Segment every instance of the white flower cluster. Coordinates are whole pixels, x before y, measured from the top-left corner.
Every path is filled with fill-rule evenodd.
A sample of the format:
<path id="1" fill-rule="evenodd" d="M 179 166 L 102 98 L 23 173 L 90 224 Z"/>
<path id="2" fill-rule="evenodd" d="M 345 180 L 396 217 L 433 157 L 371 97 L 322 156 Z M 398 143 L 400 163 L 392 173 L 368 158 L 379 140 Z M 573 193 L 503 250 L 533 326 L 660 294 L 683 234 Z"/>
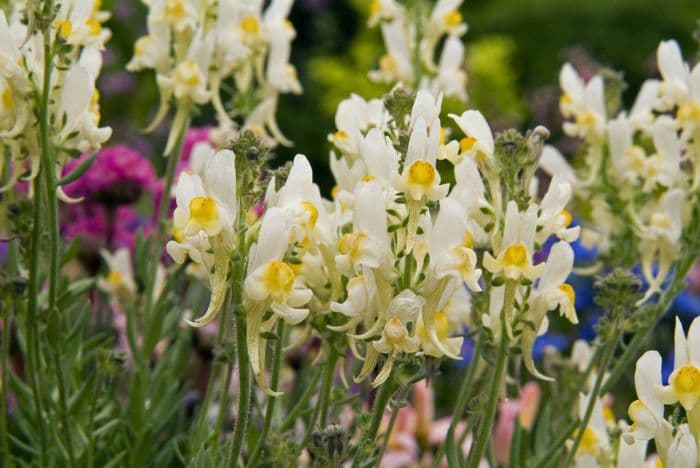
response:
<path id="1" fill-rule="evenodd" d="M 253 130 L 270 142 L 290 143 L 279 130 L 275 118 L 278 97 L 280 93 L 301 93 L 301 88 L 294 66 L 289 63 L 291 43 L 297 33 L 287 18 L 294 0 L 273 0 L 263 12 L 263 0 L 242 2 L 193 0 L 148 0 L 149 11 L 147 20 L 148 34 L 137 40 L 134 47 L 134 55 L 127 67 L 131 71 L 150 69 L 155 70 L 161 101 L 160 108 L 150 128 L 154 128 L 168 112 L 170 101 L 175 99 L 178 109 L 164 154 L 171 152 L 193 105 L 202 105 L 210 102 L 216 110 L 219 124 L 230 131 L 235 128 L 232 116 L 224 107 L 220 94 L 222 83 L 232 77 L 236 93 L 247 97 L 258 104 L 245 116 L 244 128 Z"/>
<path id="2" fill-rule="evenodd" d="M 565 282 L 574 262 L 569 243 L 578 237 L 578 227 L 570 228 L 571 216 L 565 209 L 571 190 L 569 184 L 555 178 L 542 201 L 522 207 L 507 199 L 500 184 L 483 184 L 496 177 L 493 135 L 482 115 L 475 111 L 450 116 L 466 135 L 459 141 L 447 141 L 439 118 L 442 98 L 424 90 L 418 93 L 403 121 L 394 121 L 381 101 L 354 96 L 340 104 L 336 118 L 338 129 L 331 137 L 340 154 L 331 153 L 331 167 L 337 183 L 332 200 L 322 199 L 307 158 L 298 154 L 284 183 L 278 190 L 272 179 L 265 196 L 265 214 L 247 230 L 254 242 L 248 256 L 244 293 L 250 360 L 257 380 L 267 392 L 264 376 L 265 332 L 270 332 L 278 319 L 297 325 L 311 315 L 336 312 L 347 319 L 328 328 L 346 335 L 354 352 L 365 357 L 358 381 L 366 378 L 384 355 L 383 366 L 373 383 L 379 386 L 390 374 L 396 358 L 404 352 L 459 359 L 465 326 L 481 319 L 497 339 L 522 340 L 527 368 L 536 374 L 530 353 L 536 336 L 547 329 L 546 312 L 557 309 L 572 322 L 576 322 L 573 289 Z M 234 247 L 237 206 L 232 152 L 209 153 L 202 175 L 183 173 L 176 188 L 175 237 L 167 246 L 172 257 L 180 264 L 187 257 L 209 270 L 213 297 L 206 315 L 191 324 L 202 327 L 216 315 L 225 295 L 229 256 Z M 485 251 L 482 260 L 497 287 L 490 287 L 490 314 L 472 318 L 469 293 L 484 289 L 478 251 Z M 533 265 L 533 254 L 549 236 L 559 237 L 546 263 Z M 456 184 L 442 184 L 436 159 L 449 159 Z M 408 132 L 407 147 L 400 151 L 399 134 Z M 531 139 L 536 142 L 541 136 L 541 129 Z"/>
<path id="3" fill-rule="evenodd" d="M 459 10 L 462 0 L 438 0 L 430 14 L 424 17 L 419 8 L 408 12 L 406 7 L 393 0 L 374 0 L 370 6 L 369 26 L 380 25 L 387 52 L 379 61 L 379 68 L 370 72 L 369 77 L 376 81 L 393 84 L 399 82 L 407 85 L 430 90 L 435 94 L 439 93 L 465 101 L 467 97 L 466 91 L 467 75 L 463 68 L 464 56 L 464 47 L 460 38 L 468 29 Z M 438 62 L 435 63 L 436 49 L 446 35 Z M 421 3 L 415 2 L 414 8 Z"/>
<path id="4" fill-rule="evenodd" d="M 567 134 L 586 140 L 586 174 L 577 175 L 557 150 L 546 146 L 540 164 L 544 170 L 567 179 L 574 187 L 578 196 L 590 204 L 590 218 L 597 231 L 585 231 L 584 240 L 597 245 L 602 253 L 607 253 L 613 239 L 631 226 L 638 243 L 643 275 L 649 286 L 644 301 L 660 290 L 678 253 L 679 242 L 694 192 L 700 181 L 700 65 L 691 70 L 683 60 L 678 44 L 674 40 L 659 44 L 657 55 L 662 80 L 648 80 L 642 86 L 631 110 L 612 116 L 606 108 L 604 83 L 601 76 L 595 76 L 585 83 L 568 63 L 561 69 L 560 82 L 563 93 L 560 102 L 561 113 L 568 119 L 563 128 Z M 623 202 L 623 209 L 614 209 L 601 184 L 614 188 L 614 199 Z"/>
<path id="5" fill-rule="evenodd" d="M 0 147 L 8 148 L 12 158 L 12 167 L 7 168 L 9 181 L 3 189 L 11 188 L 18 179 L 32 180 L 39 171 L 41 155 L 38 117 L 44 91 L 46 66 L 51 68 L 48 97 L 51 144 L 54 148 L 58 170 L 70 155 L 98 148 L 112 135 L 110 127 L 100 127 L 99 93 L 94 84 L 102 66 L 101 52 L 111 33 L 101 25 L 110 16 L 99 8 L 99 2 L 92 0 L 66 0 L 57 2 L 58 9 L 49 32 L 50 63 L 46 64 L 44 32 L 27 24 L 27 14 L 19 3 L 8 18 L 0 9 Z M 68 199 L 59 188 L 59 195 L 64 199 Z"/>

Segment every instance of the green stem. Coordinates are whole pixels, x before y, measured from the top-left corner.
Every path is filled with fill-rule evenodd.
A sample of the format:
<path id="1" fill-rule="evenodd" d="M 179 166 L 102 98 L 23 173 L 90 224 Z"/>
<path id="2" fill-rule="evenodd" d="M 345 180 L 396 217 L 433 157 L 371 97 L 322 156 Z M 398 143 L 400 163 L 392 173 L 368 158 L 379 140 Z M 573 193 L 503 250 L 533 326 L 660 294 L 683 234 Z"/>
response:
<path id="1" fill-rule="evenodd" d="M 7 428 L 7 414 L 8 410 L 7 406 L 8 380 L 8 376 L 10 371 L 9 366 L 9 346 L 11 322 L 11 312 L 8 311 L 2 323 L 3 327 L 0 354 L 0 366 L 2 371 L 0 383 L 0 435 L 2 438 L 2 447 L 4 455 L 3 462 L 10 468 L 14 466 L 9 447 L 9 436 Z"/>
<path id="2" fill-rule="evenodd" d="M 307 404 L 314 392 L 316 384 L 320 378 L 322 370 L 322 368 L 317 368 L 310 380 L 306 385 L 306 388 L 296 403 L 282 423 L 281 428 L 282 431 L 292 428 L 300 414 L 307 408 Z"/>
<path id="3" fill-rule="evenodd" d="M 324 378 L 321 396 L 319 422 L 320 426 L 325 426 L 328 409 L 330 402 L 330 395 L 332 388 L 333 381 L 335 373 L 335 366 L 339 357 L 339 355 L 330 347 L 328 362 L 326 369 L 326 373 Z M 311 423 L 315 423 L 315 417 L 313 422 Z"/>
<path id="4" fill-rule="evenodd" d="M 568 453 L 566 460 L 562 466 L 567 467 L 572 466 L 572 463 L 582 439 L 591 417 L 599 394 L 601 389 L 606 370 L 617 346 L 619 335 L 619 331 L 607 346 L 603 355 L 597 377 L 593 388 L 588 398 L 588 402 L 584 416 L 579 425 L 574 442 Z M 614 330 L 619 330 L 620 324 L 618 319 L 614 325 Z"/>
<path id="5" fill-rule="evenodd" d="M 86 464 L 88 468 L 92 468 L 94 465 L 94 438 L 95 434 L 94 427 L 95 414 L 97 409 L 97 402 L 99 394 L 102 389 L 102 383 L 99 382 L 96 389 L 91 398 L 90 412 L 88 425 L 87 428 L 88 435 L 87 460 Z"/>
<path id="6" fill-rule="evenodd" d="M 320 422 L 321 426 L 325 425 L 325 422 L 335 370 L 335 365 L 339 356 L 334 351 L 332 345 L 329 345 L 329 355 L 324 368 L 324 376 L 320 395 L 311 417 L 307 424 L 306 433 L 300 447 L 305 447 L 310 439 L 320 414 Z"/>
<path id="7" fill-rule="evenodd" d="M 505 373 L 507 360 L 506 346 L 507 340 L 505 322 L 506 318 L 511 316 L 514 305 L 516 288 L 516 284 L 513 280 L 508 280 L 505 285 L 504 302 L 504 306 L 501 323 L 501 331 L 496 364 L 488 393 L 489 397 L 479 430 L 478 436 L 469 453 L 467 464 L 468 467 L 477 467 L 479 464 L 487 447 L 488 442 L 490 439 Z"/>
<path id="8" fill-rule="evenodd" d="M 57 303 L 58 293 L 60 236 L 59 231 L 56 174 L 56 163 L 50 138 L 49 117 L 49 111 L 53 57 L 53 51 L 51 46 L 52 34 L 44 34 L 44 72 L 39 119 L 41 150 L 41 167 L 39 176 L 44 174 L 46 187 L 49 240 L 49 274 L 48 307 L 49 320 L 57 320 L 57 327 L 55 344 L 58 349 L 51 352 L 53 358 L 58 387 L 59 416 L 62 422 L 69 462 L 69 466 L 75 466 L 75 461 L 71 431 L 67 411 L 67 397 L 64 379 L 61 338 L 61 326 L 63 317 L 58 316 Z M 50 8 L 53 2 L 49 1 Z"/>
<path id="9" fill-rule="evenodd" d="M 44 408 L 40 394 L 39 369 L 41 360 L 41 349 L 38 344 L 38 326 L 37 322 L 39 287 L 39 255 L 41 232 L 41 202 L 43 185 L 38 174 L 34 181 L 34 191 L 33 222 L 29 258 L 28 300 L 26 325 L 27 329 L 27 348 L 28 374 L 35 406 L 40 437 L 40 454 L 42 466 L 47 466 L 47 447 L 44 418 Z"/>
<path id="10" fill-rule="evenodd" d="M 474 349 L 472 360 L 468 371 L 463 380 L 458 393 L 458 399 L 453 412 L 451 422 L 447 434 L 447 440 L 454 440 L 456 428 L 460 421 L 464 413 L 468 401 L 471 394 L 472 388 L 478 374 L 478 368 L 480 364 L 480 358 L 481 340 L 477 339 Z M 433 468 L 438 467 L 445 453 L 446 447 L 446 443 L 441 443 L 433 463 Z"/>
<path id="11" fill-rule="evenodd" d="M 363 434 L 361 441 L 363 442 L 375 440 L 388 404 L 395 391 L 395 385 L 391 379 L 392 379 L 391 375 L 388 380 L 381 385 L 375 399 L 370 418 L 370 424 L 367 430 Z M 360 461 L 356 454 L 353 464 L 353 468 L 357 467 Z M 381 457 L 377 462 L 381 462 Z"/>
<path id="12" fill-rule="evenodd" d="M 236 325 L 237 349 L 239 365 L 239 393 L 238 410 L 231 447 L 226 462 L 226 467 L 231 468 L 236 465 L 242 448 L 244 438 L 247 431 L 251 398 L 251 389 L 249 359 L 247 352 L 246 325 L 245 317 L 241 315 L 236 315 Z"/>
<path id="13" fill-rule="evenodd" d="M 502 331 L 498 350 L 498 354 L 491 385 L 489 389 L 489 398 L 476 441 L 469 453 L 467 464 L 468 467 L 477 467 L 486 449 L 487 444 L 490 438 L 493 425 L 499 400 L 501 386 L 504 378 L 507 358 L 506 351 L 506 341 L 505 333 Z"/>
<path id="14" fill-rule="evenodd" d="M 222 382 L 221 388 L 220 405 L 219 412 L 215 426 L 214 443 L 215 447 L 218 447 L 225 420 L 229 416 L 228 405 L 229 390 L 235 363 L 235 355 L 232 354 L 225 362 L 226 368 L 226 373 Z M 224 338 L 228 333 L 228 311 L 225 309 L 222 313 L 220 324 L 220 331 L 224 329 Z M 210 381 L 207 390 L 207 397 L 213 392 L 214 381 Z M 220 346 L 232 347 L 232 343 L 228 343 L 228 339 L 220 340 Z M 205 418 L 208 411 L 208 407 L 203 414 Z"/>
<path id="15" fill-rule="evenodd" d="M 198 421 L 193 443 L 194 454 L 204 441 L 207 427 L 207 416 L 209 408 L 215 392 L 215 383 L 218 379 L 222 367 L 224 363 L 215 358 L 214 362 L 212 366 L 212 370 L 208 380 L 206 393 L 199 414 Z M 228 320 L 228 307 L 224 307 L 222 313 L 220 323 L 215 342 L 214 349 L 218 351 L 223 348 L 226 328 L 226 324 Z M 235 363 L 229 363 L 228 369 L 232 368 Z M 226 374 L 230 373 L 229 369 Z"/>
<path id="16" fill-rule="evenodd" d="M 279 397 L 268 397 L 265 418 L 262 430 L 258 438 L 256 445 L 248 462 L 248 466 L 254 467 L 258 461 L 262 452 L 262 448 L 269 432 L 271 425 L 276 403 Z M 284 321 L 279 319 L 276 332 L 278 338 L 275 344 L 273 365 L 270 388 L 275 392 L 278 386 L 282 357 L 282 344 L 284 332 Z"/>

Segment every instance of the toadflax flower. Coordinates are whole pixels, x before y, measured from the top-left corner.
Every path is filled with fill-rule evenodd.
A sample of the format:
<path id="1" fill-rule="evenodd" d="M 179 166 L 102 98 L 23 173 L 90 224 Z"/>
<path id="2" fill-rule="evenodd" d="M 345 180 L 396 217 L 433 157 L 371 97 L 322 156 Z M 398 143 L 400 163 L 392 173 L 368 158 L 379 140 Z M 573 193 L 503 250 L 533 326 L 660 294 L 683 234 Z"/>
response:
<path id="1" fill-rule="evenodd" d="M 656 351 L 647 351 L 637 362 L 635 373 L 635 387 L 638 399 L 630 404 L 628 413 L 633 423 L 621 436 L 626 444 L 631 444 L 638 440 L 654 439 L 657 452 L 664 466 L 693 467 L 697 465 L 700 442 L 700 375 L 700 319 L 695 319 L 691 324 L 686 337 L 680 320 L 676 318 L 674 345 L 674 368 L 669 378 L 669 383 L 665 387 L 661 383 L 661 355 Z M 664 418 L 664 405 L 679 403 L 685 411 L 688 423 L 672 424 Z"/>
<path id="2" fill-rule="evenodd" d="M 101 254 L 107 266 L 109 271 L 106 277 L 99 278 L 96 285 L 102 290 L 114 298 L 117 302 L 124 303 L 129 303 L 134 299 L 137 292 L 137 288 L 131 262 L 131 254 L 128 248 L 121 248 L 112 253 L 105 250 L 101 250 Z"/>
<path id="3" fill-rule="evenodd" d="M 235 247 L 236 237 L 235 224 L 238 213 L 234 156 L 231 150 L 222 150 L 212 155 L 206 164 L 203 177 L 185 172 L 180 175 L 175 192 L 177 206 L 173 215 L 175 240 L 168 242 L 166 249 L 176 263 L 183 263 L 187 256 L 195 262 L 204 264 L 209 272 L 209 279 L 212 292 L 210 303 L 204 315 L 194 321 L 187 321 L 191 326 L 200 327 L 207 325 L 217 314 L 224 302 L 227 290 L 227 277 L 230 265 L 230 256 Z"/>
<path id="4" fill-rule="evenodd" d="M 501 244 L 503 246 L 495 259 L 488 251 L 484 255 L 483 264 L 486 269 L 492 273 L 500 275 L 509 280 L 519 280 L 523 278 L 533 281 L 540 276 L 544 268 L 544 264 L 532 265 L 532 258 L 536 226 L 536 219 L 537 209 L 536 205 L 531 205 L 526 211 L 521 213 L 514 201 L 510 201 L 507 206 L 503 238 Z"/>
<path id="5" fill-rule="evenodd" d="M 291 234 L 291 227 L 284 210 L 277 207 L 271 207 L 264 213 L 256 245 L 251 247 L 244 286 L 244 305 L 247 316 L 247 342 L 251 365 L 256 380 L 262 389 L 270 395 L 277 395 L 267 385 L 263 376 L 263 370 L 266 342 L 260 338 L 261 332 L 271 330 L 276 321 L 280 318 L 293 325 L 300 323 L 308 316 L 309 308 L 300 308 L 307 304 L 312 296 L 312 291 L 304 286 L 296 274 L 292 265 L 284 261 Z M 264 322 L 263 319 L 268 309 L 272 311 L 272 316 Z"/>

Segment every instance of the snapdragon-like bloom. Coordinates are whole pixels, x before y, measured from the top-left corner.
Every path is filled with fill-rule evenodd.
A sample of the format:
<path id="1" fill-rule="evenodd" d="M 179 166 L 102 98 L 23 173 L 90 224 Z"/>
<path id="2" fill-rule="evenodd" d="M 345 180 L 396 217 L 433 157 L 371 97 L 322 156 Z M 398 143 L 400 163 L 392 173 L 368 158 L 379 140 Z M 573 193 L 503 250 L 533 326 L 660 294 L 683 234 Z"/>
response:
<path id="1" fill-rule="evenodd" d="M 293 325 L 301 322 L 308 316 L 309 308 L 300 308 L 307 304 L 313 295 L 312 291 L 304 286 L 301 279 L 296 274 L 292 264 L 285 262 L 285 256 L 291 236 L 291 227 L 283 208 L 273 207 L 264 212 L 257 243 L 251 248 L 244 286 L 244 303 L 247 315 L 247 344 L 251 364 L 256 380 L 264 391 L 271 395 L 279 395 L 268 387 L 263 376 L 263 369 L 266 343 L 260 336 L 261 332 L 271 330 L 276 320 L 280 318 Z M 263 316 L 269 308 L 274 314 L 264 322 Z"/>
<path id="2" fill-rule="evenodd" d="M 532 352 L 537 336 L 545 333 L 548 327 L 547 312 L 558 308 L 560 314 L 574 324 L 578 323 L 575 308 L 575 292 L 572 286 L 565 282 L 573 269 L 574 254 L 572 249 L 567 242 L 558 242 L 552 248 L 538 283 L 533 290 L 529 303 L 531 309 L 527 312 L 526 319 L 531 323 L 524 327 L 522 333 L 523 352 L 524 362 L 529 371 L 538 378 L 552 380 L 542 375 L 535 367 Z"/>
<path id="3" fill-rule="evenodd" d="M 635 388 L 639 399 L 630 404 L 628 413 L 633 423 L 623 435 L 623 440 L 629 445 L 636 440 L 645 440 L 654 439 L 658 455 L 665 466 L 693 467 L 697 465 L 700 442 L 699 422 L 700 380 L 700 319 L 694 319 L 686 337 L 680 320 L 676 318 L 674 345 L 674 367 L 667 386 L 661 385 L 661 357 L 657 351 L 647 351 L 637 362 L 635 374 Z M 685 411 L 688 422 L 674 426 L 664 418 L 664 405 L 679 403 Z"/>
<path id="4" fill-rule="evenodd" d="M 426 300 L 409 290 L 404 290 L 392 299 L 386 317 L 386 322 L 379 340 L 371 343 L 374 349 L 380 353 L 388 355 L 382 368 L 372 384 L 375 387 L 379 386 L 390 376 L 394 359 L 398 353 L 414 353 L 420 348 L 420 341 L 408 330 L 407 325 L 416 321 Z"/>
<path id="5" fill-rule="evenodd" d="M 541 275 L 544 268 L 544 264 L 532 265 L 532 259 L 536 225 L 536 219 L 537 209 L 536 205 L 532 205 L 524 212 L 520 213 L 515 202 L 511 201 L 507 207 L 504 232 L 502 242 L 502 248 L 495 259 L 488 251 L 484 255 L 484 268 L 497 275 L 501 275 L 509 280 L 519 280 L 523 278 L 533 281 Z"/>
<path id="6" fill-rule="evenodd" d="M 573 118 L 573 121 L 567 121 L 564 125 L 564 130 L 568 135 L 591 139 L 601 138 L 604 134 L 607 117 L 605 103 L 604 89 L 602 77 L 598 76 L 593 77 L 588 83 L 584 83 L 582 79 L 571 65 L 567 63 L 562 68 L 560 75 L 560 83 L 563 93 L 560 99 L 560 109 L 565 118 Z"/>
<path id="7" fill-rule="evenodd" d="M 116 300 L 121 303 L 128 303 L 134 299 L 137 292 L 137 288 L 131 263 L 131 254 L 129 250 L 125 248 L 121 248 L 112 253 L 103 249 L 101 252 L 102 257 L 107 265 L 109 272 L 105 277 L 99 278 L 97 283 L 98 287 Z"/>
<path id="8" fill-rule="evenodd" d="M 207 161 L 203 177 L 185 172 L 180 175 L 176 189 L 176 198 L 177 206 L 173 215 L 175 240 L 168 242 L 167 251 L 177 263 L 183 263 L 188 256 L 193 262 L 202 264 L 207 268 L 212 292 L 210 303 L 204 315 L 194 321 L 187 321 L 191 326 L 200 327 L 207 325 L 217 314 L 225 300 L 227 288 L 227 277 L 230 265 L 230 255 L 235 247 L 236 237 L 235 224 L 238 213 L 238 205 L 236 187 L 236 177 L 233 152 L 225 149 L 216 153 Z"/>
<path id="9" fill-rule="evenodd" d="M 465 136 L 457 142 L 454 141 L 449 144 L 450 148 L 447 151 L 447 159 L 456 164 L 466 156 L 472 158 L 483 173 L 487 173 L 493 168 L 494 162 L 494 142 L 493 135 L 489 126 L 482 114 L 478 111 L 474 110 L 469 110 L 458 116 L 454 114 L 450 114 L 451 117 L 462 131 Z"/>

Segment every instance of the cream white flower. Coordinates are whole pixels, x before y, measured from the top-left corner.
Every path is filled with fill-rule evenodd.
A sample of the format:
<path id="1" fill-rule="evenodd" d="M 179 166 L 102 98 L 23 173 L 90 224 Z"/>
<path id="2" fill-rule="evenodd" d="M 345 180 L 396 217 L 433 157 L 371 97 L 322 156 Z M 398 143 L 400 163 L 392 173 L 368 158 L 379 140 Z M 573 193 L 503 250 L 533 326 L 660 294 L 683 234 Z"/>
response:
<path id="1" fill-rule="evenodd" d="M 368 21 L 368 26 L 373 27 L 379 24 L 381 21 L 392 20 L 397 17 L 406 15 L 405 14 L 404 8 L 394 0 L 373 0 L 370 6 L 370 15 Z"/>
<path id="2" fill-rule="evenodd" d="M 533 265 L 532 260 L 534 241 L 535 237 L 537 209 L 536 205 L 530 205 L 526 212 L 520 213 L 515 202 L 510 200 L 507 207 L 504 232 L 502 242 L 503 247 L 495 259 L 489 252 L 485 252 L 483 262 L 485 268 L 496 275 L 501 275 L 510 280 L 517 280 L 524 278 L 533 281 L 543 273 L 544 264 Z"/>
<path id="3" fill-rule="evenodd" d="M 101 23 L 108 18 L 104 15 L 94 15 L 95 8 L 95 4 L 94 0 L 76 0 L 61 2 L 54 24 L 59 36 L 69 44 L 76 46 L 91 46 L 103 49 L 105 44 L 109 39 L 112 33 L 107 29 L 102 27 Z"/>
<path id="4" fill-rule="evenodd" d="M 335 259 L 338 270 L 351 277 L 362 272 L 362 266 L 376 269 L 384 267 L 389 259 L 388 255 L 390 251 L 390 240 L 387 228 L 386 212 L 381 187 L 378 182 L 373 181 L 362 184 L 358 184 L 355 191 L 355 207 L 352 232 L 343 235 L 340 239 L 338 248 L 339 252 Z"/>
<path id="5" fill-rule="evenodd" d="M 566 208 L 571 196 L 571 187 L 569 183 L 563 182 L 557 174 L 551 179 L 548 191 L 544 196 L 540 204 L 540 213 L 538 219 L 539 230 L 536 235 L 536 239 L 539 244 L 543 244 L 550 235 L 555 235 L 560 239 L 570 243 L 574 241 L 578 238 L 580 231 L 580 226 L 570 227 L 573 218 L 570 212 Z"/>
<path id="6" fill-rule="evenodd" d="M 657 396 L 664 404 L 671 404 L 679 402 L 688 413 L 692 413 L 700 400 L 700 319 L 696 318 L 691 324 L 686 338 L 681 322 L 676 318 L 676 324 L 674 346 L 674 369 L 669 378 L 669 385 L 658 389 Z"/>
<path id="7" fill-rule="evenodd" d="M 493 168 L 494 162 L 494 151 L 495 147 L 494 142 L 493 135 L 489 126 L 482 114 L 478 111 L 474 110 L 469 110 L 464 112 L 459 116 L 450 113 L 449 117 L 453 119 L 465 135 L 459 142 L 459 159 L 465 156 L 473 158 L 482 172 L 487 173 Z"/>
<path id="8" fill-rule="evenodd" d="M 166 247 L 170 255 L 176 262 L 183 263 L 187 255 L 196 262 L 210 266 L 213 259 L 213 264 L 209 271 L 209 277 L 212 294 L 207 310 L 203 316 L 192 322 L 188 321 L 191 326 L 200 327 L 207 325 L 217 314 L 224 302 L 227 289 L 227 277 L 230 265 L 230 255 L 235 245 L 235 224 L 238 208 L 234 154 L 229 150 L 222 150 L 213 155 L 206 164 L 203 177 L 185 172 L 181 174 L 175 191 L 177 206 L 173 215 L 174 227 L 177 239 L 168 243 Z"/>
<path id="9" fill-rule="evenodd" d="M 440 127 L 437 118 L 428 128 L 428 123 L 420 116 L 415 122 L 409 141 L 407 153 L 402 174 L 394 179 L 394 185 L 397 190 L 405 193 L 407 199 L 421 204 L 428 200 L 437 200 L 446 196 L 448 189 L 448 185 L 440 185 L 440 175 L 435 166 L 439 140 Z"/>
<path id="10" fill-rule="evenodd" d="M 433 93 L 443 92 L 446 97 L 453 97 L 463 101 L 467 101 L 466 83 L 467 85 L 467 75 L 463 68 L 462 63 L 464 60 L 464 46 L 459 38 L 450 35 L 446 40 L 441 53 L 438 65 L 437 75 L 433 80 L 431 86 Z"/>
<path id="11" fill-rule="evenodd" d="M 109 271 L 107 275 L 98 279 L 97 286 L 116 300 L 121 303 L 132 301 L 135 297 L 137 292 L 137 286 L 134 277 L 130 251 L 126 248 L 121 248 L 112 253 L 103 249 L 100 253 L 107 265 Z"/>
<path id="12" fill-rule="evenodd" d="M 567 242 L 559 241 L 551 249 L 540 279 L 533 291 L 529 301 L 530 308 L 526 315 L 526 320 L 532 324 L 524 327 L 522 333 L 523 352 L 524 362 L 529 371 L 536 377 L 546 380 L 553 380 L 540 374 L 535 367 L 532 355 L 532 351 L 536 338 L 547 330 L 547 312 L 558 308 L 560 314 L 574 324 L 578 323 L 575 308 L 575 292 L 572 286 L 565 282 L 573 269 L 574 254 L 572 249 Z"/>
<path id="13" fill-rule="evenodd" d="M 608 428 L 604 416 L 602 402 L 597 398 L 588 426 L 585 429 L 579 446 L 574 458 L 576 462 L 576 466 L 589 466 L 593 467 L 603 465 L 605 460 L 610 460 L 612 457 Z M 579 417 L 583 418 L 587 409 L 589 397 L 580 393 L 578 409 Z"/>
<path id="14" fill-rule="evenodd" d="M 568 135 L 587 138 L 599 139 L 605 134 L 606 110 L 603 81 L 600 76 L 593 77 L 586 85 L 571 65 L 567 63 L 563 67 L 560 73 L 560 84 L 563 93 L 560 100 L 560 108 L 563 115 L 567 118 L 574 118 L 573 122 L 564 122 L 564 130 Z"/>
<path id="15" fill-rule="evenodd" d="M 269 31 L 269 48 L 267 66 L 267 84 L 279 92 L 299 94 L 302 92 L 302 88 L 297 77 L 297 72 L 295 66 L 289 62 L 291 51 L 291 41 L 294 36 L 289 33 L 289 26 L 283 25 L 282 26 L 274 28 Z"/>
<path id="16" fill-rule="evenodd" d="M 375 99 L 367 101 L 358 95 L 352 94 L 350 98 L 343 100 L 338 106 L 335 116 L 336 131 L 327 138 L 345 155 L 351 158 L 357 158 L 360 148 L 362 134 L 373 128 L 383 129 L 388 120 L 388 116 L 381 100 Z"/>
<path id="17" fill-rule="evenodd" d="M 646 224 L 639 223 L 639 235 L 641 239 L 641 261 L 643 275 L 649 284 L 649 288 L 642 302 L 658 292 L 670 269 L 678 248 L 683 226 L 683 203 L 685 199 L 685 192 L 680 189 L 674 189 L 665 193 L 651 213 Z M 654 262 L 658 263 L 657 272 L 653 271 Z"/>
<path id="18" fill-rule="evenodd" d="M 473 236 L 467 226 L 467 215 L 461 205 L 453 199 L 447 198 L 441 201 L 440 210 L 430 236 L 430 250 L 431 266 L 430 275 L 437 280 L 448 277 L 453 278 L 464 283 L 473 291 L 477 292 L 483 290 L 477 282 L 481 276 L 481 269 L 477 268 L 477 256 L 473 249 L 474 241 Z"/>
<path id="19" fill-rule="evenodd" d="M 132 71 L 136 71 L 144 69 L 153 69 L 160 74 L 166 74 L 170 66 L 171 59 L 170 54 L 170 49 L 171 33 L 170 28 L 167 24 L 160 22 L 148 21 L 148 35 L 143 36 L 136 41 L 134 45 L 134 54 L 132 58 L 126 66 L 127 70 Z"/>
<path id="20" fill-rule="evenodd" d="M 554 147 L 550 145 L 545 145 L 540 156 L 539 163 L 540 168 L 551 176 L 557 175 L 563 182 L 567 182 L 574 188 L 576 188 L 581 184 L 574 170 L 561 153 Z"/>
<path id="21" fill-rule="evenodd" d="M 100 116 L 99 105 L 99 93 L 95 87 L 94 78 L 81 64 L 74 64 L 66 73 L 58 109 L 58 114 L 64 118 L 65 123 L 61 131 L 61 137 L 66 147 L 75 148 L 81 151 L 98 148 L 111 136 L 112 131 L 110 127 L 99 127 Z"/>
<path id="22" fill-rule="evenodd" d="M 661 368 L 662 362 L 660 354 L 655 351 L 648 351 L 637 360 L 634 378 L 636 391 L 638 399 L 631 403 L 628 409 L 628 414 L 633 424 L 623 434 L 623 440 L 628 444 L 636 440 L 644 440 L 655 439 L 657 450 L 665 458 L 673 436 L 671 425 L 664 418 L 664 406 L 657 396 L 657 392 L 661 385 Z"/>
<path id="23" fill-rule="evenodd" d="M 656 106 L 658 101 L 660 82 L 657 80 L 649 79 L 643 83 L 638 93 L 634 103 L 630 110 L 628 118 L 631 124 L 632 128 L 640 130 L 649 133 L 655 118 L 653 111 Z"/>
<path id="24" fill-rule="evenodd" d="M 295 156 L 291 170 L 283 187 L 276 193 L 269 192 L 267 198 L 268 206 L 277 206 L 285 210 L 287 218 L 292 224 L 292 241 L 302 243 L 306 242 L 309 250 L 315 250 L 320 242 L 327 245 L 333 243 L 332 229 L 329 217 L 317 186 L 313 181 L 313 175 L 311 166 L 306 157 L 300 154 Z"/>
<path id="25" fill-rule="evenodd" d="M 372 383 L 373 388 L 379 386 L 390 376 L 395 356 L 401 353 L 415 353 L 420 347 L 420 341 L 408 331 L 407 325 L 416 321 L 423 307 L 425 300 L 410 290 L 402 290 L 391 302 L 387 312 L 386 321 L 380 339 L 371 343 L 372 347 L 380 353 L 389 355 L 377 376 Z"/>
<path id="26" fill-rule="evenodd" d="M 412 83 L 415 79 L 410 48 L 409 49 L 410 39 L 409 27 L 403 18 L 398 17 L 390 22 L 382 23 L 381 27 L 382 33 L 387 50 L 386 54 L 380 58 L 378 70 L 374 70 L 369 72 L 370 79 L 385 83 L 403 82 L 404 83 Z"/>
<path id="27" fill-rule="evenodd" d="M 244 288 L 244 304 L 247 315 L 247 343 L 251 366 L 257 382 L 264 391 L 271 395 L 279 394 L 269 389 L 263 376 L 265 340 L 260 337 L 260 332 L 270 330 L 275 321 L 280 318 L 293 325 L 300 323 L 308 316 L 309 308 L 301 308 L 310 301 L 313 294 L 311 290 L 305 287 L 297 276 L 292 265 L 284 261 L 290 238 L 291 230 L 284 211 L 277 207 L 270 207 L 263 216 L 257 242 L 250 251 Z M 271 318 L 263 323 L 263 317 L 269 308 L 273 313 Z"/>
<path id="28" fill-rule="evenodd" d="M 347 284 L 346 288 L 347 292 L 347 298 L 343 303 L 331 302 L 330 309 L 351 318 L 363 316 L 369 312 L 369 307 L 376 293 L 376 286 L 372 269 L 364 267 L 363 274 L 350 279 Z"/>

